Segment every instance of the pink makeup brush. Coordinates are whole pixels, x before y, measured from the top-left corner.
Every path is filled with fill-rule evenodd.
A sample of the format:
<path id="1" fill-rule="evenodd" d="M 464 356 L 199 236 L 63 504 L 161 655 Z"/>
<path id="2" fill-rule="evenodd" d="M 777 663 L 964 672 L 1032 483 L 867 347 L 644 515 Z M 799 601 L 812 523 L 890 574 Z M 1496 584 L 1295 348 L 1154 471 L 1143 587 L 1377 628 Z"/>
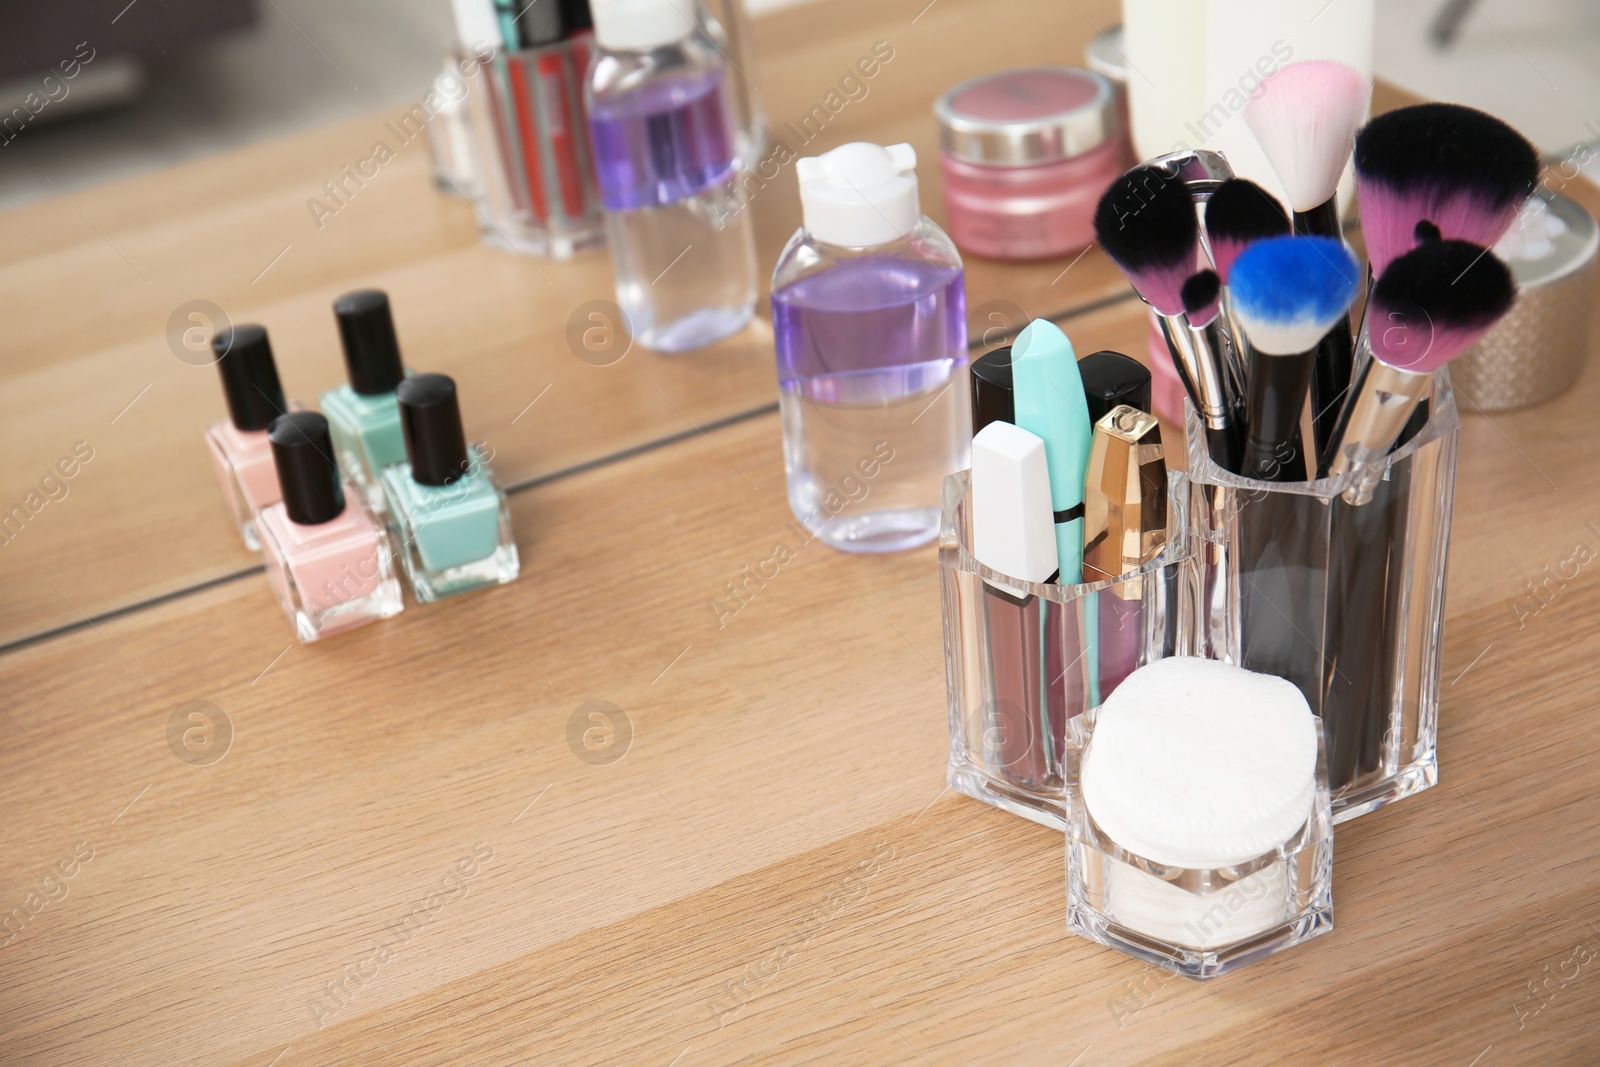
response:
<path id="1" fill-rule="evenodd" d="M 1236 178 L 1222 183 L 1207 202 L 1205 212 L 1205 230 L 1216 271 L 1223 285 L 1227 285 L 1233 264 L 1244 251 L 1257 240 L 1290 234 L 1289 218 L 1283 207 L 1270 193 L 1251 181 Z"/>
<path id="2" fill-rule="evenodd" d="M 1491 247 L 1503 236 L 1537 183 L 1540 165 L 1536 150 L 1522 135 L 1496 117 L 1456 104 L 1432 103 L 1398 109 L 1376 117 L 1361 130 L 1356 139 L 1355 164 L 1363 230 L 1374 275 L 1381 275 L 1390 262 L 1415 246 L 1417 223 L 1427 220 L 1446 238 Z"/>
<path id="3" fill-rule="evenodd" d="M 1340 237 L 1336 198 L 1337 185 L 1351 155 L 1356 131 L 1365 116 L 1371 97 L 1371 81 L 1349 66 L 1329 60 L 1312 60 L 1288 64 L 1266 78 L 1244 107 L 1242 115 L 1285 188 L 1294 215 L 1294 233 L 1328 237 Z"/>
<path id="4" fill-rule="evenodd" d="M 1437 371 L 1476 342 L 1512 306 L 1515 290 L 1509 269 L 1483 247 L 1460 240 L 1426 240 L 1412 250 L 1394 258 L 1378 278 L 1371 295 L 1363 344 L 1373 358 L 1366 360 L 1335 433 L 1326 472 L 1332 477 L 1382 460 L 1400 434 L 1412 412 L 1428 390 Z M 1358 485 L 1345 493 L 1348 502 L 1359 505 L 1370 496 L 1371 486 Z"/>

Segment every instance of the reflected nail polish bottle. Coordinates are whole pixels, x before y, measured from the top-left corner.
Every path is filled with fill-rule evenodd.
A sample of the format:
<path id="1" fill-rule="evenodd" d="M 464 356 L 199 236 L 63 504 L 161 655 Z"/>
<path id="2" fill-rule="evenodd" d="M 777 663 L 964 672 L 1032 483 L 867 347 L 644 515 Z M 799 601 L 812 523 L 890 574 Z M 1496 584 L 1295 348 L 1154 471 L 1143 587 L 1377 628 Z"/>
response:
<path id="1" fill-rule="evenodd" d="M 206 427 L 205 435 L 225 501 L 248 549 L 260 550 L 256 513 L 281 498 L 267 433 L 270 421 L 288 411 L 265 329 L 258 325 L 239 325 L 216 334 L 211 343 L 221 377 L 230 417 Z"/>
<path id="2" fill-rule="evenodd" d="M 259 523 L 268 581 L 302 642 L 309 642 L 402 611 L 403 601 L 393 562 L 393 553 L 383 526 L 367 509 L 359 492 L 348 482 L 342 483 L 334 461 L 327 420 L 316 412 L 295 412 L 275 419 L 268 432 L 283 499 L 260 513 Z"/>
<path id="3" fill-rule="evenodd" d="M 417 601 L 423 603 L 478 588 L 510 582 L 519 575 L 519 557 L 512 535 L 506 496 L 496 487 L 481 448 L 466 446 L 455 384 L 451 378 L 438 374 L 420 374 L 402 382 L 397 392 L 408 461 L 387 469 L 382 478 L 389 505 L 388 523 Z"/>
<path id="4" fill-rule="evenodd" d="M 323 394 L 319 403 L 327 419 L 337 462 L 345 477 L 362 488 L 371 507 L 381 513 L 385 506 L 380 487 L 381 470 L 406 459 L 394 389 L 405 377 L 387 295 L 379 290 L 360 290 L 343 295 L 333 304 L 342 344 L 349 384 Z"/>

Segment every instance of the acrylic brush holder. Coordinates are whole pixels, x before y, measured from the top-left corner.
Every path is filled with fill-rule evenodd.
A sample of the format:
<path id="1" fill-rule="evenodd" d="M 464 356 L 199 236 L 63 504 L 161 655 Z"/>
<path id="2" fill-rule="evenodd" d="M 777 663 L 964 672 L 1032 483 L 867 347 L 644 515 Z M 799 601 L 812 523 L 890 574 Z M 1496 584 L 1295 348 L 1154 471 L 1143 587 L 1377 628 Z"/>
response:
<path id="1" fill-rule="evenodd" d="M 1184 628 L 1177 612 L 1186 549 L 1188 486 L 1182 473 L 1168 471 L 1167 540 L 1151 562 L 1116 578 L 1087 584 L 1030 583 L 989 570 L 972 556 L 970 471 L 959 472 L 946 478 L 939 548 L 950 739 L 948 782 L 958 792 L 1057 829 L 1067 828 L 1063 774 L 1067 723 L 1094 706 L 1132 669 L 1179 652 Z"/>
<path id="2" fill-rule="evenodd" d="M 1187 652 L 1285 678 L 1297 685 L 1323 723 L 1334 821 L 1344 821 L 1427 788 L 1437 781 L 1436 741 L 1446 569 L 1459 421 L 1447 370 L 1432 385 L 1427 422 L 1384 460 L 1371 502 L 1354 507 L 1340 498 L 1351 478 L 1301 482 L 1271 482 L 1239 477 L 1216 466 L 1207 454 L 1203 427 L 1191 407 L 1186 410 L 1192 553 L 1185 596 L 1194 625 Z"/>

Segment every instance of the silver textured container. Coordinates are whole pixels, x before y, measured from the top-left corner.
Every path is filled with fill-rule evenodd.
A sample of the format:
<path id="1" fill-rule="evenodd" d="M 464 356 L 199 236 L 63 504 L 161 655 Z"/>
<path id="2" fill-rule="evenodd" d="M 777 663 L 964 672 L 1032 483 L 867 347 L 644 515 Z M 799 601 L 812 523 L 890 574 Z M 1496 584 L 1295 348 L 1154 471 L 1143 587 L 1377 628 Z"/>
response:
<path id="1" fill-rule="evenodd" d="M 1576 381 L 1587 359 L 1595 289 L 1596 254 L 1600 244 L 1600 227 L 1584 207 L 1564 195 L 1541 188 L 1495 251 L 1508 265 L 1519 289 L 1511 311 L 1474 346 L 1450 364 L 1456 390 L 1465 399 L 1464 412 L 1506 410 L 1540 403 L 1565 391 Z"/>

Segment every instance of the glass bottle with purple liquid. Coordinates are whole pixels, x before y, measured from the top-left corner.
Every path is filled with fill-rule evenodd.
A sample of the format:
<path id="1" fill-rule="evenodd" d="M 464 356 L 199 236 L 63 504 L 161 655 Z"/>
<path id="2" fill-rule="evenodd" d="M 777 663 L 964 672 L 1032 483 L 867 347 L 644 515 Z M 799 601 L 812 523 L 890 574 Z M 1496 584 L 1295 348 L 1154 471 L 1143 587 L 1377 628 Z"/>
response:
<path id="1" fill-rule="evenodd" d="M 772 301 L 789 501 L 796 517 L 825 542 L 847 552 L 889 552 L 925 544 L 939 534 L 942 479 L 968 465 L 971 432 L 965 381 L 967 358 L 964 277 L 959 251 L 938 225 L 920 214 L 913 148 L 854 143 L 796 163 L 805 222 L 783 251 L 772 278 Z"/>
<path id="2" fill-rule="evenodd" d="M 749 215 L 741 211 L 736 189 L 735 134 L 726 99 L 728 73 L 720 54 L 695 30 L 696 5 L 682 0 L 594 0 L 592 11 L 598 48 L 588 76 L 587 112 L 619 303 L 637 342 L 648 348 L 673 352 L 698 347 L 741 329 L 751 319 L 757 294 L 754 239 Z"/>

